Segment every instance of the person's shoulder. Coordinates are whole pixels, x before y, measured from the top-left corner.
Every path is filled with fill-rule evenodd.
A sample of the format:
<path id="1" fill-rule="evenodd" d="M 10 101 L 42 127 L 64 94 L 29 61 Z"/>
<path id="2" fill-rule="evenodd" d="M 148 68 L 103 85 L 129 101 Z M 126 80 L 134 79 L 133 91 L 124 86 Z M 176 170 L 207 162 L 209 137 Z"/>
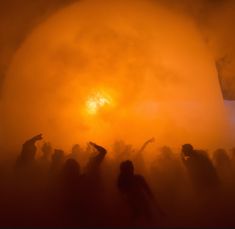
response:
<path id="1" fill-rule="evenodd" d="M 204 157 L 208 157 L 208 155 L 206 151 L 204 150 L 195 150 L 195 152 L 198 156 L 206 158 Z"/>
<path id="2" fill-rule="evenodd" d="M 144 176 L 140 175 L 141 174 L 138 174 L 134 175 L 135 180 L 136 180 L 140 182 L 145 182 L 145 180 Z"/>
<path id="3" fill-rule="evenodd" d="M 207 163 L 211 163 L 211 161 L 207 152 L 203 150 L 198 150 L 197 156 L 200 161 L 204 161 L 202 162 L 209 164 Z"/>

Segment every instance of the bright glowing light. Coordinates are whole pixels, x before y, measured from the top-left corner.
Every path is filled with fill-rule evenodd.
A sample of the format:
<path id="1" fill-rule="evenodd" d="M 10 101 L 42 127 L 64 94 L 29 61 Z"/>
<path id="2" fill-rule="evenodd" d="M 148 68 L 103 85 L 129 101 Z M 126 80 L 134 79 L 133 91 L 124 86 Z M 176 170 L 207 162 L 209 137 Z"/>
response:
<path id="1" fill-rule="evenodd" d="M 70 147 L 74 142 L 94 140 L 101 144 L 105 142 L 109 145 L 118 139 L 123 139 L 127 142 L 138 145 L 148 136 L 156 136 L 160 145 L 166 144 L 178 147 L 181 143 L 189 142 L 197 147 L 204 148 L 223 146 L 222 141 L 227 141 L 227 116 L 224 111 L 224 104 L 222 98 L 215 64 L 196 25 L 186 17 L 151 0 L 121 0 L 117 1 L 97 0 L 83 0 L 62 9 L 54 15 L 38 25 L 21 45 L 13 57 L 5 77 L 0 109 L 0 132 L 4 133 L 0 138 L 4 146 L 12 149 L 13 141 L 16 147 L 36 132 L 42 132 L 56 145 L 61 148 Z"/>
<path id="2" fill-rule="evenodd" d="M 89 114 L 96 114 L 100 108 L 104 107 L 105 106 L 110 104 L 111 103 L 111 99 L 106 95 L 103 94 L 99 92 L 95 93 L 94 95 L 90 96 L 86 102 L 86 104 L 87 110 Z"/>

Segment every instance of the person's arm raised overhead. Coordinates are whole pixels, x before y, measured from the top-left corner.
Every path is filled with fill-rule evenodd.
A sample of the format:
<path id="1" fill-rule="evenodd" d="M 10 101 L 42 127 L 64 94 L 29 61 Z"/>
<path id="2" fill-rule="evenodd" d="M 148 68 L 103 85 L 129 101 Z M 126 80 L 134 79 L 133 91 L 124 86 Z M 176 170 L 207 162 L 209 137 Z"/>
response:
<path id="1" fill-rule="evenodd" d="M 149 144 L 154 142 L 155 140 L 155 138 L 150 138 L 152 139 L 147 140 L 142 146 L 138 152 L 138 153 L 142 153 Z"/>
<path id="2" fill-rule="evenodd" d="M 39 134 L 33 137 L 29 140 L 31 142 L 35 142 L 43 139 L 42 134 Z"/>
<path id="3" fill-rule="evenodd" d="M 103 147 L 93 142 L 89 142 L 88 145 L 88 146 L 90 149 L 89 151 L 93 151 L 92 149 L 94 149 L 96 155 L 95 156 L 91 156 L 87 164 L 86 169 L 88 173 L 93 173 L 91 174 L 97 173 L 97 170 L 100 166 L 104 159 L 107 152 L 107 150 Z M 97 153 L 98 151 L 98 155 Z"/>
<path id="4" fill-rule="evenodd" d="M 35 143 L 36 142 L 43 139 L 42 134 L 39 134 L 26 141 L 23 145 L 24 146 L 34 145 Z"/>
<path id="5" fill-rule="evenodd" d="M 92 146 L 100 153 L 95 157 L 98 158 L 102 158 L 102 160 L 105 156 L 107 152 L 107 150 L 103 147 L 99 145 L 97 145 L 97 144 L 93 142 L 89 142 L 91 146 Z"/>

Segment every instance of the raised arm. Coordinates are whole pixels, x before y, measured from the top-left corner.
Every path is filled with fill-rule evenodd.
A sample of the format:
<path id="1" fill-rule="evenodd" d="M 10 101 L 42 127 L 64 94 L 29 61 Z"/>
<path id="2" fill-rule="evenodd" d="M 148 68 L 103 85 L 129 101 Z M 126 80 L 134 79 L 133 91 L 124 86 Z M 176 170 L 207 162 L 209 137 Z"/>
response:
<path id="1" fill-rule="evenodd" d="M 43 139 L 42 134 L 39 134 L 35 136 L 25 142 L 25 144 L 34 144 L 35 142 Z"/>
<path id="2" fill-rule="evenodd" d="M 150 139 L 145 142 L 137 153 L 139 154 L 143 152 L 148 145 L 149 144 L 154 142 L 155 140 L 155 138 L 152 138 Z"/>
<path id="3" fill-rule="evenodd" d="M 97 143 L 89 142 L 89 144 L 95 148 L 98 152 L 98 156 L 97 154 L 93 159 L 94 160 L 97 162 L 102 162 L 102 161 L 104 158 L 107 152 L 107 150 L 103 147 L 99 145 L 95 144 Z"/>

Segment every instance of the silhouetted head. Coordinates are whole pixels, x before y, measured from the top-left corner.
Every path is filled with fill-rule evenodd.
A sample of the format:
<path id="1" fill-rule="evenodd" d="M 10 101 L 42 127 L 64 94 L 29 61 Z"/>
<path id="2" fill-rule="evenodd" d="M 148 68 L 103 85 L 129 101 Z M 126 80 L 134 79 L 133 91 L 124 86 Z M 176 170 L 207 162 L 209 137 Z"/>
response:
<path id="1" fill-rule="evenodd" d="M 26 161 L 31 161 L 35 159 L 35 155 L 36 155 L 37 148 L 34 143 L 28 142 L 27 142 L 23 144 L 23 147 L 21 153 L 21 158 Z"/>
<path id="2" fill-rule="evenodd" d="M 160 150 L 162 154 L 163 157 L 166 158 L 170 158 L 171 157 L 173 152 L 172 152 L 171 148 L 167 146 L 163 146 Z"/>
<path id="3" fill-rule="evenodd" d="M 192 155 L 194 150 L 192 145 L 190 144 L 186 144 L 182 145 L 182 151 L 185 155 L 186 156 L 191 156 Z"/>
<path id="4" fill-rule="evenodd" d="M 127 161 L 123 161 L 120 165 L 120 172 L 123 174 L 130 175 L 134 175 L 134 166 L 132 162 L 133 161 L 128 160 Z"/>
<path id="5" fill-rule="evenodd" d="M 223 149 L 217 149 L 213 154 L 213 159 L 215 163 L 217 166 L 221 165 L 225 165 L 225 166 L 229 164 L 230 160 L 225 150 Z"/>
<path id="6" fill-rule="evenodd" d="M 79 144 L 75 144 L 72 148 L 72 153 L 79 153 L 79 152 L 81 148 Z"/>
<path id="7" fill-rule="evenodd" d="M 48 157 L 49 157 L 52 152 L 53 149 L 52 148 L 51 144 L 47 142 L 45 142 L 42 147 L 41 149 L 43 153 L 43 157 L 47 158 Z"/>
<path id="8" fill-rule="evenodd" d="M 55 148 L 54 153 L 52 156 L 52 161 L 62 161 L 64 158 L 64 151 L 62 150 L 56 149 Z"/>
<path id="9" fill-rule="evenodd" d="M 74 159 L 70 159 L 66 160 L 66 161 L 64 165 L 64 172 L 66 175 L 73 176 L 80 175 L 80 166 L 78 162 Z"/>

